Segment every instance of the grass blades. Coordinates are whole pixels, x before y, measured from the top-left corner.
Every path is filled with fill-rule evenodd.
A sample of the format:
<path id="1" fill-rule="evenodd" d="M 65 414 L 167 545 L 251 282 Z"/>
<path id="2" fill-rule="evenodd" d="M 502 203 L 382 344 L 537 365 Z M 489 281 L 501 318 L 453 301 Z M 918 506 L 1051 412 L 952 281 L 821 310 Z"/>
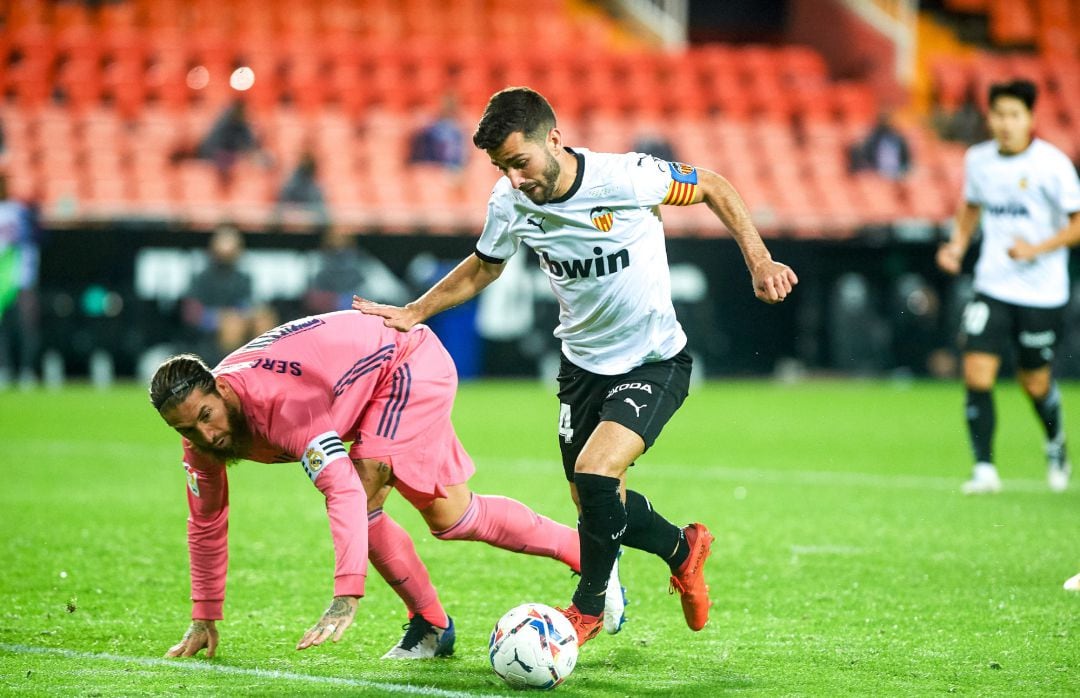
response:
<path id="1" fill-rule="evenodd" d="M 767 382 L 716 382 L 697 387 L 655 446 L 630 472 L 629 482 L 673 522 L 704 521 L 718 538 L 707 569 L 714 602 L 710 623 L 700 634 L 687 631 L 662 562 L 633 550 L 624 555 L 621 568 L 632 601 L 623 633 L 588 643 L 560 695 L 918 695 L 934 693 L 1063 695 L 1080 693 L 1080 595 L 1061 591 L 1062 581 L 1080 570 L 1080 483 L 1061 496 L 1047 491 L 1040 430 L 1030 405 L 1013 382 L 998 386 L 997 459 L 1006 489 L 1001 495 L 973 499 L 958 494 L 970 466 L 961 387 L 954 383 L 825 382 L 788 386 Z M 184 487 L 178 440 L 150 409 L 141 386 L 125 386 L 106 393 L 76 386 L 60 392 L 0 393 L 0 439 L 6 459 L 0 497 L 0 693 L 49 695 L 237 695 L 324 694 L 476 696 L 513 694 L 489 669 L 486 654 L 488 632 L 504 611 L 526 601 L 565 605 L 575 585 L 559 563 L 507 553 L 476 543 L 436 541 L 404 500 L 393 495 L 386 510 L 410 531 L 458 628 L 457 654 L 451 659 L 414 663 L 380 662 L 379 657 L 399 639 L 406 617 L 399 600 L 373 572 L 354 625 L 339 644 L 297 652 L 294 644 L 331 598 L 333 554 L 322 498 L 298 465 L 239 464 L 231 470 L 230 574 L 219 656 L 213 661 L 159 659 L 186 629 L 189 614 Z M 478 465 L 473 490 L 516 497 L 546 515 L 568 523 L 575 518 L 557 457 L 557 401 L 550 386 L 527 382 L 480 382 L 462 385 L 455 412 L 457 431 Z M 1080 407 L 1080 385 L 1063 385 L 1066 422 Z"/>

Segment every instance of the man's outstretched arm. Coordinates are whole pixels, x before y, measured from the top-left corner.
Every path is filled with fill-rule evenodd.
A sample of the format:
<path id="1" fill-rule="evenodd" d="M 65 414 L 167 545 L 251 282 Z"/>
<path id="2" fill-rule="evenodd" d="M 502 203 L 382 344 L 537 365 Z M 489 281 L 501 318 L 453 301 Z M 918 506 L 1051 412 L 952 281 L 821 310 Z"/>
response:
<path id="1" fill-rule="evenodd" d="M 699 184 L 693 203 L 704 202 L 725 225 L 739 246 L 751 275 L 755 296 L 766 303 L 776 303 L 784 300 L 798 282 L 797 276 L 789 266 L 773 260 L 760 235 L 751 220 L 750 213 L 742 198 L 727 179 L 711 171 L 698 168 Z"/>
<path id="2" fill-rule="evenodd" d="M 403 307 L 381 304 L 353 296 L 352 308 L 367 314 L 383 317 L 385 326 L 402 331 L 406 331 L 436 314 L 470 300 L 501 275 L 505 263 L 486 261 L 474 253 L 466 258 L 418 299 Z"/>

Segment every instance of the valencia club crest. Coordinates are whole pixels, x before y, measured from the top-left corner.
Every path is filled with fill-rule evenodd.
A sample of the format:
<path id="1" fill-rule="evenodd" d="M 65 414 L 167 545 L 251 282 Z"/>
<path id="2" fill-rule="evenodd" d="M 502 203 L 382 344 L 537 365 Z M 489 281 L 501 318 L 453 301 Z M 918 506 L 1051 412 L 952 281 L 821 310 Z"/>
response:
<path id="1" fill-rule="evenodd" d="M 599 230 L 603 232 L 609 232 L 613 225 L 613 212 L 608 207 L 594 207 L 590 212 L 591 223 Z"/>

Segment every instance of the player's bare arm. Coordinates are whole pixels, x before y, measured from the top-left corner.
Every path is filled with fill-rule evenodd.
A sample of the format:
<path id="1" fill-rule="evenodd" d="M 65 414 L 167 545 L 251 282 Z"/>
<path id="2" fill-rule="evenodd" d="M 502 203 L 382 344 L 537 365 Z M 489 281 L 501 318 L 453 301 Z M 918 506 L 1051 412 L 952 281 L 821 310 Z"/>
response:
<path id="1" fill-rule="evenodd" d="M 789 266 L 773 260 L 754 224 L 744 201 L 728 180 L 713 171 L 698 168 L 699 184 L 692 203 L 705 202 L 729 230 L 739 246 L 751 276 L 756 298 L 771 304 L 783 301 L 798 282 L 797 276 Z"/>
<path id="2" fill-rule="evenodd" d="M 474 297 L 502 274 L 505 263 L 489 263 L 473 254 L 466 258 L 450 272 L 419 298 L 403 307 L 381 304 L 353 296 L 352 308 L 364 313 L 383 317 L 385 326 L 402 331 L 406 331 L 438 313 L 461 304 Z"/>
<path id="3" fill-rule="evenodd" d="M 193 620 L 180 642 L 169 649 L 166 653 L 165 657 L 190 657 L 195 655 L 205 647 L 207 651 L 206 658 L 214 658 L 219 637 L 214 620 Z"/>
<path id="4" fill-rule="evenodd" d="M 338 642 L 346 629 L 352 624 L 358 604 L 358 596 L 335 596 L 331 604 L 316 624 L 306 632 L 297 645 L 296 649 L 300 650 L 319 645 L 330 639 L 334 642 Z"/>
<path id="5" fill-rule="evenodd" d="M 1037 244 L 1033 244 L 1020 237 L 1015 238 L 1013 246 L 1007 251 L 1010 257 L 1018 261 L 1028 261 L 1040 255 L 1062 248 L 1070 248 L 1080 244 L 1080 212 L 1073 212 L 1069 218 L 1069 223 L 1055 235 Z"/>
<path id="6" fill-rule="evenodd" d="M 937 265 L 945 272 L 955 275 L 960 272 L 962 262 L 969 246 L 981 213 L 981 206 L 966 201 L 962 201 L 956 214 L 952 234 L 949 240 L 939 248 L 936 257 Z"/>

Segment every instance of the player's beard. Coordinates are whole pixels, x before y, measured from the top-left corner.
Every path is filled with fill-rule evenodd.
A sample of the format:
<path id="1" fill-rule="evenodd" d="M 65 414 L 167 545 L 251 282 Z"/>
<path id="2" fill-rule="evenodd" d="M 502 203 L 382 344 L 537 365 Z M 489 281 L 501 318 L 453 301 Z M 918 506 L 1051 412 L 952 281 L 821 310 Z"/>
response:
<path id="1" fill-rule="evenodd" d="M 223 448 L 218 448 L 211 445 L 198 448 L 203 452 L 225 462 L 230 465 L 234 464 L 248 455 L 252 441 L 251 431 L 245 415 L 240 407 L 225 403 L 225 407 L 230 431 L 230 438 L 229 445 Z"/>
<path id="2" fill-rule="evenodd" d="M 536 187 L 528 192 L 526 192 L 526 196 L 536 204 L 545 204 L 554 198 L 554 194 L 557 183 L 561 174 L 561 167 L 557 160 L 549 152 L 545 152 L 547 159 L 545 166 L 540 178 L 536 179 Z"/>

